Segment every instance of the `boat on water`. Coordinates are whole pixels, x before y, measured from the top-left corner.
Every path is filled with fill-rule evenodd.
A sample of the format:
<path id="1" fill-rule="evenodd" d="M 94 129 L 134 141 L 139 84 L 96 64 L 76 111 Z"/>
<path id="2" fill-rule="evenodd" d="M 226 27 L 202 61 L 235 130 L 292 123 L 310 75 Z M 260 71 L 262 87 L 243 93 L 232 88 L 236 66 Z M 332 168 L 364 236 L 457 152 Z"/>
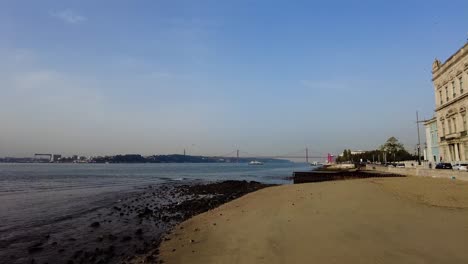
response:
<path id="1" fill-rule="evenodd" d="M 310 165 L 313 166 L 323 166 L 324 164 L 323 163 L 314 161 L 315 162 L 311 162 Z"/>
<path id="2" fill-rule="evenodd" d="M 250 161 L 249 164 L 250 165 L 262 165 L 265 163 L 255 160 L 254 161 Z"/>

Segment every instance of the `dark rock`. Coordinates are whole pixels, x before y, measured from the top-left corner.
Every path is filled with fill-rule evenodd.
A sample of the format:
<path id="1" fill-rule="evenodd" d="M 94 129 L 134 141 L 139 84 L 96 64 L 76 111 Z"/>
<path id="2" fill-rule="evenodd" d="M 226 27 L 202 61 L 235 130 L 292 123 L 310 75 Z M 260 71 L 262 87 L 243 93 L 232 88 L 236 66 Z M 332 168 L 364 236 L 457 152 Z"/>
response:
<path id="1" fill-rule="evenodd" d="M 126 242 L 131 240 L 133 238 L 130 236 L 124 236 L 121 240 L 122 242 Z"/>
<path id="2" fill-rule="evenodd" d="M 75 259 L 79 257 L 83 252 L 83 250 L 79 250 L 75 251 L 73 255 L 73 259 Z"/>
<path id="3" fill-rule="evenodd" d="M 147 207 L 145 207 L 145 209 L 137 215 L 139 216 L 137 217 L 141 217 L 140 218 L 148 216 L 153 214 L 153 210 L 152 210 Z"/>
<path id="4" fill-rule="evenodd" d="M 44 248 L 42 247 L 42 243 L 37 243 L 39 244 L 36 244 L 28 248 L 28 252 L 31 254 L 39 252 L 43 250 Z"/>
<path id="5" fill-rule="evenodd" d="M 107 252 L 109 254 L 113 254 L 113 253 L 115 249 L 115 247 L 111 245 L 111 246 L 108 247 Z"/>
<path id="6" fill-rule="evenodd" d="M 140 228 L 136 230 L 135 234 L 141 236 L 143 233 L 142 229 Z"/>

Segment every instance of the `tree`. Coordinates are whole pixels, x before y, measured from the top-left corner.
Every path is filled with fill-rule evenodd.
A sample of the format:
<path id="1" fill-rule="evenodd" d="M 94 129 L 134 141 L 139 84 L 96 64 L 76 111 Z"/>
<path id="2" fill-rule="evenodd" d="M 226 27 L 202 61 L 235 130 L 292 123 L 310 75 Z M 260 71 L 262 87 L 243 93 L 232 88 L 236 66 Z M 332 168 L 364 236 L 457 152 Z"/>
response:
<path id="1" fill-rule="evenodd" d="M 403 144 L 399 143 L 398 139 L 394 137 L 390 137 L 386 142 L 385 144 L 380 147 L 381 151 L 386 153 L 387 155 L 387 161 L 388 161 L 394 160 L 392 161 L 410 160 L 415 159 L 414 155 L 412 155 L 404 148 Z"/>
<path id="2" fill-rule="evenodd" d="M 343 156 L 342 157 L 343 161 L 348 161 L 349 159 L 348 153 L 346 149 L 343 151 Z"/>
<path id="3" fill-rule="evenodd" d="M 351 154 L 351 150 L 349 149 L 343 151 L 343 155 L 337 159 L 337 162 L 341 162 L 352 161 L 357 162 L 361 160 L 365 162 L 378 161 L 384 161 L 384 154 L 387 157 L 386 162 L 396 161 L 409 160 L 413 160 L 417 159 L 417 156 L 413 155 L 406 151 L 403 145 L 394 137 L 390 137 L 385 144 L 381 145 L 379 149 L 377 150 L 366 151 L 362 153 Z"/>
<path id="4" fill-rule="evenodd" d="M 380 147 L 380 151 L 384 151 L 392 155 L 397 153 L 401 151 L 406 151 L 401 143 L 399 143 L 398 139 L 392 136 L 387 140 L 385 144 Z"/>

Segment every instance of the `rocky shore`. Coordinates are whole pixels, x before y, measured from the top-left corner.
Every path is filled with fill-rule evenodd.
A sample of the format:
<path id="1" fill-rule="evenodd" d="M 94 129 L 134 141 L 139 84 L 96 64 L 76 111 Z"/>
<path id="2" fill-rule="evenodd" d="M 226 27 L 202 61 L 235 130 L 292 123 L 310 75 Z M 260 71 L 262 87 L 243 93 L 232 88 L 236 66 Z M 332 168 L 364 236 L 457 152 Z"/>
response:
<path id="1" fill-rule="evenodd" d="M 224 181 L 215 183 L 201 184 L 180 184 L 170 183 L 147 187 L 141 192 L 128 195 L 107 206 L 70 219 L 64 219 L 39 228 L 31 229 L 27 235 L 5 238 L 0 239 L 0 263 L 46 263 L 50 264 L 55 263 L 131 263 L 143 261 L 151 263 L 157 263 L 158 247 L 164 235 L 177 224 L 193 216 L 217 207 L 222 204 L 254 191 L 270 186 L 256 182 L 238 181 Z"/>

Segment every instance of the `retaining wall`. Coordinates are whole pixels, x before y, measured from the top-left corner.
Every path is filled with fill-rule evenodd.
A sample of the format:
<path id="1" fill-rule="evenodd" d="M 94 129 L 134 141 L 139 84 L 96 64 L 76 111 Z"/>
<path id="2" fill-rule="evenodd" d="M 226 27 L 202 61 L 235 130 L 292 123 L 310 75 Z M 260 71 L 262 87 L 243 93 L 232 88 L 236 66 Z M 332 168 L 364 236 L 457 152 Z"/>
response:
<path id="1" fill-rule="evenodd" d="M 468 181 L 468 171 L 443 170 L 445 169 L 431 169 L 418 167 L 414 168 L 401 168 L 389 167 L 379 166 L 367 165 L 365 170 L 373 170 L 409 176 L 420 176 L 425 177 L 442 178 L 446 178 L 453 179 L 454 176 L 458 180 Z"/>

